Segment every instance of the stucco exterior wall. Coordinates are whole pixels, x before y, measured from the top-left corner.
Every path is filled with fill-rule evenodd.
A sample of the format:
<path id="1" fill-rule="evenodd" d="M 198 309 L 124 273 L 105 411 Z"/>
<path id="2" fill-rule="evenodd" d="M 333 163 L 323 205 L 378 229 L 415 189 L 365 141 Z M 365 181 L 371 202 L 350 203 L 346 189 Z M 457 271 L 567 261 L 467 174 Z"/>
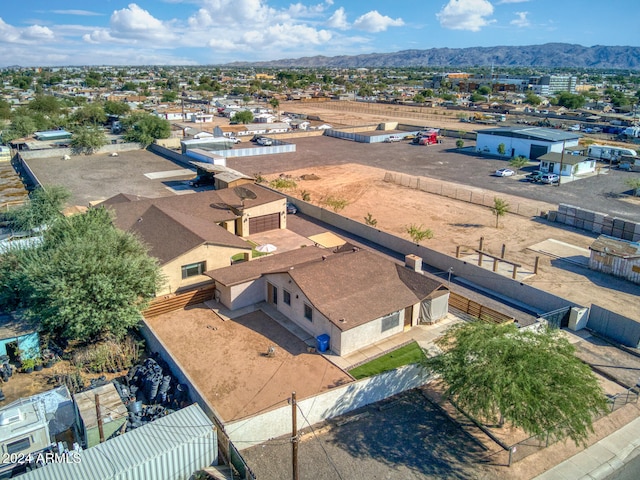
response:
<path id="1" fill-rule="evenodd" d="M 249 208 L 244 210 L 241 222 L 238 222 L 240 226 L 236 234 L 243 237 L 248 237 L 251 233 L 249 227 L 249 218 L 254 217 L 252 218 L 276 213 L 280 214 L 280 229 L 286 229 L 286 198 L 281 198 L 283 199 Z"/>
<path id="2" fill-rule="evenodd" d="M 553 152 L 562 153 L 563 142 L 553 142 L 515 138 L 511 137 L 503 137 L 499 135 L 488 135 L 478 131 L 476 150 L 480 153 L 485 153 L 498 155 L 498 147 L 502 142 L 505 146 L 505 155 L 508 159 L 514 156 L 522 156 L 529 158 L 531 149 L 531 145 L 537 145 L 546 146 L 549 152 Z M 565 148 L 579 145 L 577 139 L 575 140 L 569 140 L 564 143 Z"/>
<path id="3" fill-rule="evenodd" d="M 204 275 L 200 275 L 182 279 L 182 266 L 205 261 L 205 270 L 210 270 L 231 265 L 231 256 L 251 250 L 249 245 L 246 250 L 235 247 L 227 247 L 218 245 L 204 244 L 161 266 L 162 272 L 165 276 L 165 283 L 157 295 L 161 295 L 174 292 L 181 288 L 211 281 L 211 278 Z"/>
<path id="4" fill-rule="evenodd" d="M 404 328 L 404 309 L 399 312 L 398 325 L 386 331 L 382 332 L 382 317 L 352 329 L 342 332 L 342 347 L 339 355 L 348 355 L 348 354 L 397 334 L 403 332 Z M 414 306 L 414 312 L 419 311 L 419 306 Z"/>
<path id="5" fill-rule="evenodd" d="M 254 281 L 232 286 L 231 288 L 223 287 L 221 295 L 221 302 L 226 306 L 232 310 L 234 310 L 265 301 L 266 297 L 266 286 L 265 282 L 262 278 Z"/>

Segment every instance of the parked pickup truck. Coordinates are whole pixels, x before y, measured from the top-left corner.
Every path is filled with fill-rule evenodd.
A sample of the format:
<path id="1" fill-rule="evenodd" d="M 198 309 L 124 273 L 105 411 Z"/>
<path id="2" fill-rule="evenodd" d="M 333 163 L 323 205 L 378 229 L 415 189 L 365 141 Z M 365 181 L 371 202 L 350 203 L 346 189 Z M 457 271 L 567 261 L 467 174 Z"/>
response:
<path id="1" fill-rule="evenodd" d="M 538 170 L 534 170 L 534 171 L 525 176 L 525 179 L 530 182 L 540 182 L 542 178 L 543 172 Z"/>

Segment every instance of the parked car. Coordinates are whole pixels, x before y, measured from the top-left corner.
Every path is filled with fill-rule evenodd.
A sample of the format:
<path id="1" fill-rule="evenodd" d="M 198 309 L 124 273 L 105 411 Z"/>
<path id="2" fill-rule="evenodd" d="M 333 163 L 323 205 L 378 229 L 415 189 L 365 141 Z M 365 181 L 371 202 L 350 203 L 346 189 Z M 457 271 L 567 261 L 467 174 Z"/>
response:
<path id="1" fill-rule="evenodd" d="M 212 174 L 207 174 L 203 175 L 201 174 L 189 181 L 189 185 L 193 187 L 199 187 L 209 185 L 215 185 L 215 179 Z"/>
<path id="2" fill-rule="evenodd" d="M 541 177 L 540 181 L 545 184 L 552 184 L 559 183 L 559 175 L 552 173 L 544 173 Z"/>
<path id="3" fill-rule="evenodd" d="M 294 204 L 287 202 L 286 204 L 286 208 L 287 214 L 294 214 L 294 216 L 297 212 L 298 211 L 296 206 Z"/>
<path id="4" fill-rule="evenodd" d="M 497 176 L 502 177 L 512 176 L 515 175 L 515 171 L 512 170 L 507 168 L 504 168 L 502 169 L 497 170 L 493 173 Z"/>
<path id="5" fill-rule="evenodd" d="M 399 135 L 391 135 L 384 140 L 385 143 L 400 142 L 402 139 L 403 138 Z"/>
<path id="6" fill-rule="evenodd" d="M 534 171 L 525 176 L 525 180 L 532 182 L 540 182 L 544 172 L 543 172 L 539 170 L 534 170 Z"/>
<path id="7" fill-rule="evenodd" d="M 273 145 L 273 141 L 270 139 L 266 137 L 259 137 L 257 141 L 258 144 L 264 146 L 269 146 Z"/>
<path id="8" fill-rule="evenodd" d="M 236 137 L 232 136 L 228 138 L 231 141 L 235 144 L 241 143 L 241 139 L 240 139 Z"/>

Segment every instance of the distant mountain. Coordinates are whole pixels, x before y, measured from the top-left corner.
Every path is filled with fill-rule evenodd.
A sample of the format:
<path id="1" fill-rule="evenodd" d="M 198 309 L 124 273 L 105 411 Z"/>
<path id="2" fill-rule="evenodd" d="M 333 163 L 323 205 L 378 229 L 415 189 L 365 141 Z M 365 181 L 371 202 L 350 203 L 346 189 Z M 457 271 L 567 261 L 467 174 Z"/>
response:
<path id="1" fill-rule="evenodd" d="M 640 69 L 640 47 L 622 46 L 600 46 L 586 47 L 579 45 L 560 43 L 550 43 L 541 45 L 456 48 L 437 48 L 422 50 L 407 50 L 391 53 L 377 53 L 336 57 L 318 56 L 260 62 L 236 62 L 230 65 L 239 66 L 276 67 L 305 67 L 370 68 L 379 67 L 396 68 L 400 67 L 459 66 L 497 66 L 564 67 L 606 69 Z"/>

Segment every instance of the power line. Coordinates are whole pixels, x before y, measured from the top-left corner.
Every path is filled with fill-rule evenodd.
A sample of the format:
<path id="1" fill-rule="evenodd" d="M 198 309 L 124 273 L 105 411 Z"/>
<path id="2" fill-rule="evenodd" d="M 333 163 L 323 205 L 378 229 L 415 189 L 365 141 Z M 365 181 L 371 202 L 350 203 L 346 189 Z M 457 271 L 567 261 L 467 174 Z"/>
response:
<path id="1" fill-rule="evenodd" d="M 332 466 L 338 476 L 340 480 L 344 480 L 337 467 L 327 451 L 324 446 L 322 441 L 320 440 L 312 426 L 302 410 L 298 404 L 298 409 L 305 420 L 311 431 L 314 437 L 318 442 L 320 446 L 325 454 L 329 462 Z"/>

